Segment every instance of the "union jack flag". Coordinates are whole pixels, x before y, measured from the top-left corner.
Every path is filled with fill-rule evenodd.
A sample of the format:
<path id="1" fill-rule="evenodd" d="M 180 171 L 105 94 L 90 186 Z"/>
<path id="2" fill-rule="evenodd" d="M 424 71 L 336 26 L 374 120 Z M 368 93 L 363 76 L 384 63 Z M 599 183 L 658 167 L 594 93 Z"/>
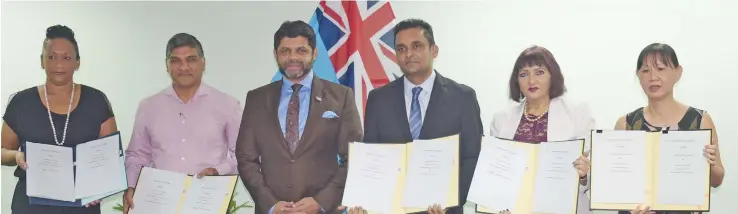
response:
<path id="1" fill-rule="evenodd" d="M 402 73 L 396 63 L 393 28 L 395 23 L 395 16 L 389 1 L 331 1 L 321 0 L 309 23 L 316 31 L 318 58 L 313 66 L 313 71 L 318 77 L 345 85 L 354 90 L 357 106 L 363 122 L 367 96 L 369 91 L 382 86 L 400 77 Z M 278 71 L 272 81 L 281 80 L 281 75 Z"/>

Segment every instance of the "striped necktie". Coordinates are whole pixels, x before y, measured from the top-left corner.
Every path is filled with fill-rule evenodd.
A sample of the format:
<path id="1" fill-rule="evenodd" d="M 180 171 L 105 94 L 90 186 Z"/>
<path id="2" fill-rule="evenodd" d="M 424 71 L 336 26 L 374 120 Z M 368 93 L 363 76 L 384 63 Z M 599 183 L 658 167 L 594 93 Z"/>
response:
<path id="1" fill-rule="evenodd" d="M 418 99 L 419 95 L 422 90 L 422 88 L 418 86 L 419 87 L 414 87 L 412 90 L 413 95 L 412 96 L 411 108 L 409 121 L 410 123 L 410 129 L 413 139 L 418 139 L 421 130 L 422 124 L 423 119 L 422 121 L 421 109 L 420 104 Z"/>

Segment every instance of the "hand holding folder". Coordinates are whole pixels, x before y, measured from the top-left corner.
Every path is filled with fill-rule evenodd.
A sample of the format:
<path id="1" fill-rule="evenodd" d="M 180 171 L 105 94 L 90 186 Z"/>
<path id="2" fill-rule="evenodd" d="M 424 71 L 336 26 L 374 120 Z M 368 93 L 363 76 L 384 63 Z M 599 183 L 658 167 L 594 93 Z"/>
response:
<path id="1" fill-rule="evenodd" d="M 122 145 L 119 131 L 99 139 L 69 147 L 29 142 L 25 142 L 24 147 L 27 165 L 27 193 L 30 204 L 41 205 L 79 207 L 89 204 L 98 200 L 125 190 L 127 186 Z M 52 183 L 50 179 L 54 179 Z"/>
<path id="2" fill-rule="evenodd" d="M 545 142 L 538 144 L 525 143 L 489 137 L 483 139 L 482 148 L 470 189 L 468 200 L 477 204 L 477 211 L 485 213 L 496 213 L 508 210 L 512 213 L 518 214 L 537 213 L 576 213 L 579 194 L 579 174 L 573 163 L 582 155 L 584 147 L 584 139 L 558 142 Z"/>
<path id="3" fill-rule="evenodd" d="M 147 167 L 143 167 L 138 182 L 133 198 L 135 206 L 128 213 L 133 214 L 155 213 L 166 214 L 184 214 L 207 213 L 225 213 L 234 191 L 238 176 L 234 175 L 205 176 L 201 178 L 189 175 Z"/>
<path id="4" fill-rule="evenodd" d="M 397 214 L 427 211 L 429 206 L 437 204 L 444 208 L 459 206 L 458 195 L 459 152 L 458 135 L 430 140 L 416 140 L 410 143 L 394 144 L 387 144 L 351 143 L 349 149 L 349 161 L 347 181 L 343 197 L 343 205 L 350 208 L 355 207 L 361 207 L 370 213 Z"/>
<path id="5" fill-rule="evenodd" d="M 642 204 L 649 206 L 652 210 L 667 211 L 709 211 L 710 203 L 710 165 L 702 153 L 705 145 L 710 145 L 712 136 L 711 130 L 678 130 L 654 132 L 626 130 L 610 131 L 592 130 L 592 167 L 590 180 L 591 184 L 591 208 L 597 210 L 630 210 Z"/>

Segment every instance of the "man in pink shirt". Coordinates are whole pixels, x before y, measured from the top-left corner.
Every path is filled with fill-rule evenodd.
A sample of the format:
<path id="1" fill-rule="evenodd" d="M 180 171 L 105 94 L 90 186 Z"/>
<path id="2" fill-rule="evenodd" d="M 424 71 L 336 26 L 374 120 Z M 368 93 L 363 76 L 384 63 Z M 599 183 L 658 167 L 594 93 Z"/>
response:
<path id="1" fill-rule="evenodd" d="M 201 80 L 205 65 L 204 53 L 201 44 L 194 36 L 184 33 L 173 35 L 167 44 L 166 61 L 167 69 L 172 79 L 172 84 L 160 92 L 141 101 L 137 112 L 131 140 L 127 149 L 125 162 L 129 188 L 124 195 L 124 214 L 135 207 L 132 198 L 141 168 L 147 166 L 159 169 L 201 176 L 236 174 L 235 144 L 241 121 L 242 109 L 238 100 L 205 84 Z"/>

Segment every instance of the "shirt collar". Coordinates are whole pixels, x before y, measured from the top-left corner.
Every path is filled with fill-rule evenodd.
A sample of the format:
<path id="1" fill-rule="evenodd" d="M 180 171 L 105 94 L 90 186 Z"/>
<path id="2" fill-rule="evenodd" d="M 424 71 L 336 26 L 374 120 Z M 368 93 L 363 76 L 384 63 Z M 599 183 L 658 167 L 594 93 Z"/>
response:
<path id="1" fill-rule="evenodd" d="M 206 84 L 201 82 L 201 83 L 192 99 L 210 94 L 211 92 L 211 87 Z M 177 99 L 179 99 L 172 85 L 171 85 L 164 89 L 164 94 L 170 96 L 177 97 Z"/>
<path id="2" fill-rule="evenodd" d="M 417 86 L 419 86 L 423 89 L 420 93 L 428 93 L 432 91 L 436 76 L 436 72 L 432 71 L 431 75 L 422 83 L 420 85 L 416 85 L 411 82 L 406 78 L 408 77 L 403 77 L 404 81 L 404 89 L 405 93 L 409 93 L 412 94 L 412 89 Z"/>
<path id="3" fill-rule="evenodd" d="M 314 74 L 312 71 L 310 71 L 303 80 L 299 81 L 302 86 L 303 87 L 299 90 L 310 90 L 312 85 Z M 282 80 L 282 90 L 287 92 L 291 92 L 292 88 L 291 87 L 295 84 L 291 81 L 290 81 L 283 77 Z"/>

